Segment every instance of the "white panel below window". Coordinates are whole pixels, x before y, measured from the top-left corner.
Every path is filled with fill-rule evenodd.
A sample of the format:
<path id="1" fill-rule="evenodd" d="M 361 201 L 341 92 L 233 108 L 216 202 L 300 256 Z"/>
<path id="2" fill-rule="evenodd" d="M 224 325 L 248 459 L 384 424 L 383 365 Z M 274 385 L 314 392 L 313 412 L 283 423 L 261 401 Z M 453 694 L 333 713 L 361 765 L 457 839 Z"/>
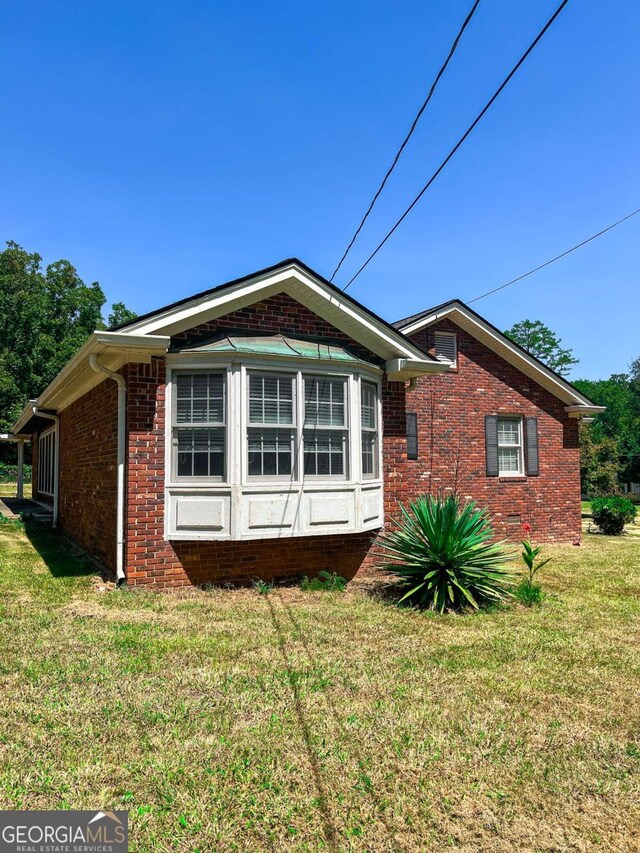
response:
<path id="1" fill-rule="evenodd" d="M 307 495 L 309 524 L 312 528 L 321 525 L 339 525 L 352 526 L 354 521 L 354 493 L 338 495 Z"/>
<path id="2" fill-rule="evenodd" d="M 175 495 L 171 500 L 175 533 L 183 533 L 188 531 L 218 533 L 229 533 L 229 512 L 230 498 L 226 496 L 188 495 Z"/>
<path id="3" fill-rule="evenodd" d="M 255 531 L 269 529 L 292 529 L 295 520 L 296 512 L 300 496 L 296 493 L 286 495 L 254 496 L 245 496 L 244 500 L 246 508 L 247 524 L 250 531 Z"/>

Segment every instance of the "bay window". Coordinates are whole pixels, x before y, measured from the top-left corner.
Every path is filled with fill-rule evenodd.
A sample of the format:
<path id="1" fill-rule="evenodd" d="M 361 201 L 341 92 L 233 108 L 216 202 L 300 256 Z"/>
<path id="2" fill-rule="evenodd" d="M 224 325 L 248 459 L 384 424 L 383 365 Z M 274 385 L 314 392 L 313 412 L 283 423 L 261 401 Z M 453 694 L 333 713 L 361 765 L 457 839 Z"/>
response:
<path id="1" fill-rule="evenodd" d="M 295 367 L 281 358 L 271 367 L 265 365 L 266 358 L 246 359 L 246 364 L 232 360 L 214 370 L 206 367 L 205 358 L 179 359 L 170 362 L 167 387 L 167 403 L 172 419 L 167 431 L 166 532 L 168 539 L 236 539 L 310 535 L 374 529 L 380 525 L 383 512 L 380 454 L 380 404 L 375 365 L 362 371 L 337 364 L 335 372 L 318 361 L 314 347 L 314 365 L 309 370 L 300 358 Z"/>

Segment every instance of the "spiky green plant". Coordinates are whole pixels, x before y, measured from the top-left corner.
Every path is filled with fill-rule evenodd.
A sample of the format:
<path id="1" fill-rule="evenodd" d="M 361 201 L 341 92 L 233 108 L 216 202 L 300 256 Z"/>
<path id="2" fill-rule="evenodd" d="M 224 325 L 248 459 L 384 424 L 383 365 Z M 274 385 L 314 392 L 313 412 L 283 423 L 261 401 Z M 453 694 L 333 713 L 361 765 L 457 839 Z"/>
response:
<path id="1" fill-rule="evenodd" d="M 400 505 L 401 515 L 395 522 L 394 528 L 381 534 L 379 542 L 383 550 L 377 555 L 382 559 L 381 567 L 399 577 L 408 590 L 400 599 L 421 608 L 428 608 L 442 613 L 446 610 L 458 610 L 468 606 L 478 609 L 482 604 L 503 602 L 511 594 L 508 588 L 513 576 L 503 567 L 513 556 L 505 552 L 503 543 L 492 542 L 493 532 L 488 514 L 471 502 L 462 505 L 457 496 L 450 495 L 445 498 L 425 496 L 410 502 L 407 507 Z"/>

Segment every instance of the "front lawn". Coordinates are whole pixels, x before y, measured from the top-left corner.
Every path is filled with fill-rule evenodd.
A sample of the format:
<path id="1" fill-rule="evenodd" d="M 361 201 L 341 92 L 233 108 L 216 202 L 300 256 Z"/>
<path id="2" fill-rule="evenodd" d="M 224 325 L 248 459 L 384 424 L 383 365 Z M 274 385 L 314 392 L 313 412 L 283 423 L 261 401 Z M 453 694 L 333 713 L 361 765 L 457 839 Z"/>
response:
<path id="1" fill-rule="evenodd" d="M 509 851 L 630 851 L 640 849 L 640 538 L 588 536 L 583 547 L 548 548 L 555 558 L 541 573 L 549 596 L 540 609 L 513 609 L 463 617 L 440 617 L 398 609 L 354 587 L 343 594 L 286 589 L 262 596 L 253 591 L 196 591 L 173 594 L 100 591 L 91 567 L 64 550 L 52 534 L 29 530 L 29 536 L 15 524 L 0 524 L 0 617 L 3 640 L 0 650 L 0 808 L 127 808 L 130 816 L 131 851 L 410 850 Z"/>

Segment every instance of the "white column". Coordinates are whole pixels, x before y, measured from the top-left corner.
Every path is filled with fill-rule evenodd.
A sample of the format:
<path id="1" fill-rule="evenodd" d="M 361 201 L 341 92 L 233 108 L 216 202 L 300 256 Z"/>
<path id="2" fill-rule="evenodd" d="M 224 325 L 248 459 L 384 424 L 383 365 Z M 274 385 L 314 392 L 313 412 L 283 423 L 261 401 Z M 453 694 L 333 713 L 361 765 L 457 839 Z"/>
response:
<path id="1" fill-rule="evenodd" d="M 24 495 L 24 439 L 19 439 L 17 443 L 17 499 L 23 499 Z"/>

